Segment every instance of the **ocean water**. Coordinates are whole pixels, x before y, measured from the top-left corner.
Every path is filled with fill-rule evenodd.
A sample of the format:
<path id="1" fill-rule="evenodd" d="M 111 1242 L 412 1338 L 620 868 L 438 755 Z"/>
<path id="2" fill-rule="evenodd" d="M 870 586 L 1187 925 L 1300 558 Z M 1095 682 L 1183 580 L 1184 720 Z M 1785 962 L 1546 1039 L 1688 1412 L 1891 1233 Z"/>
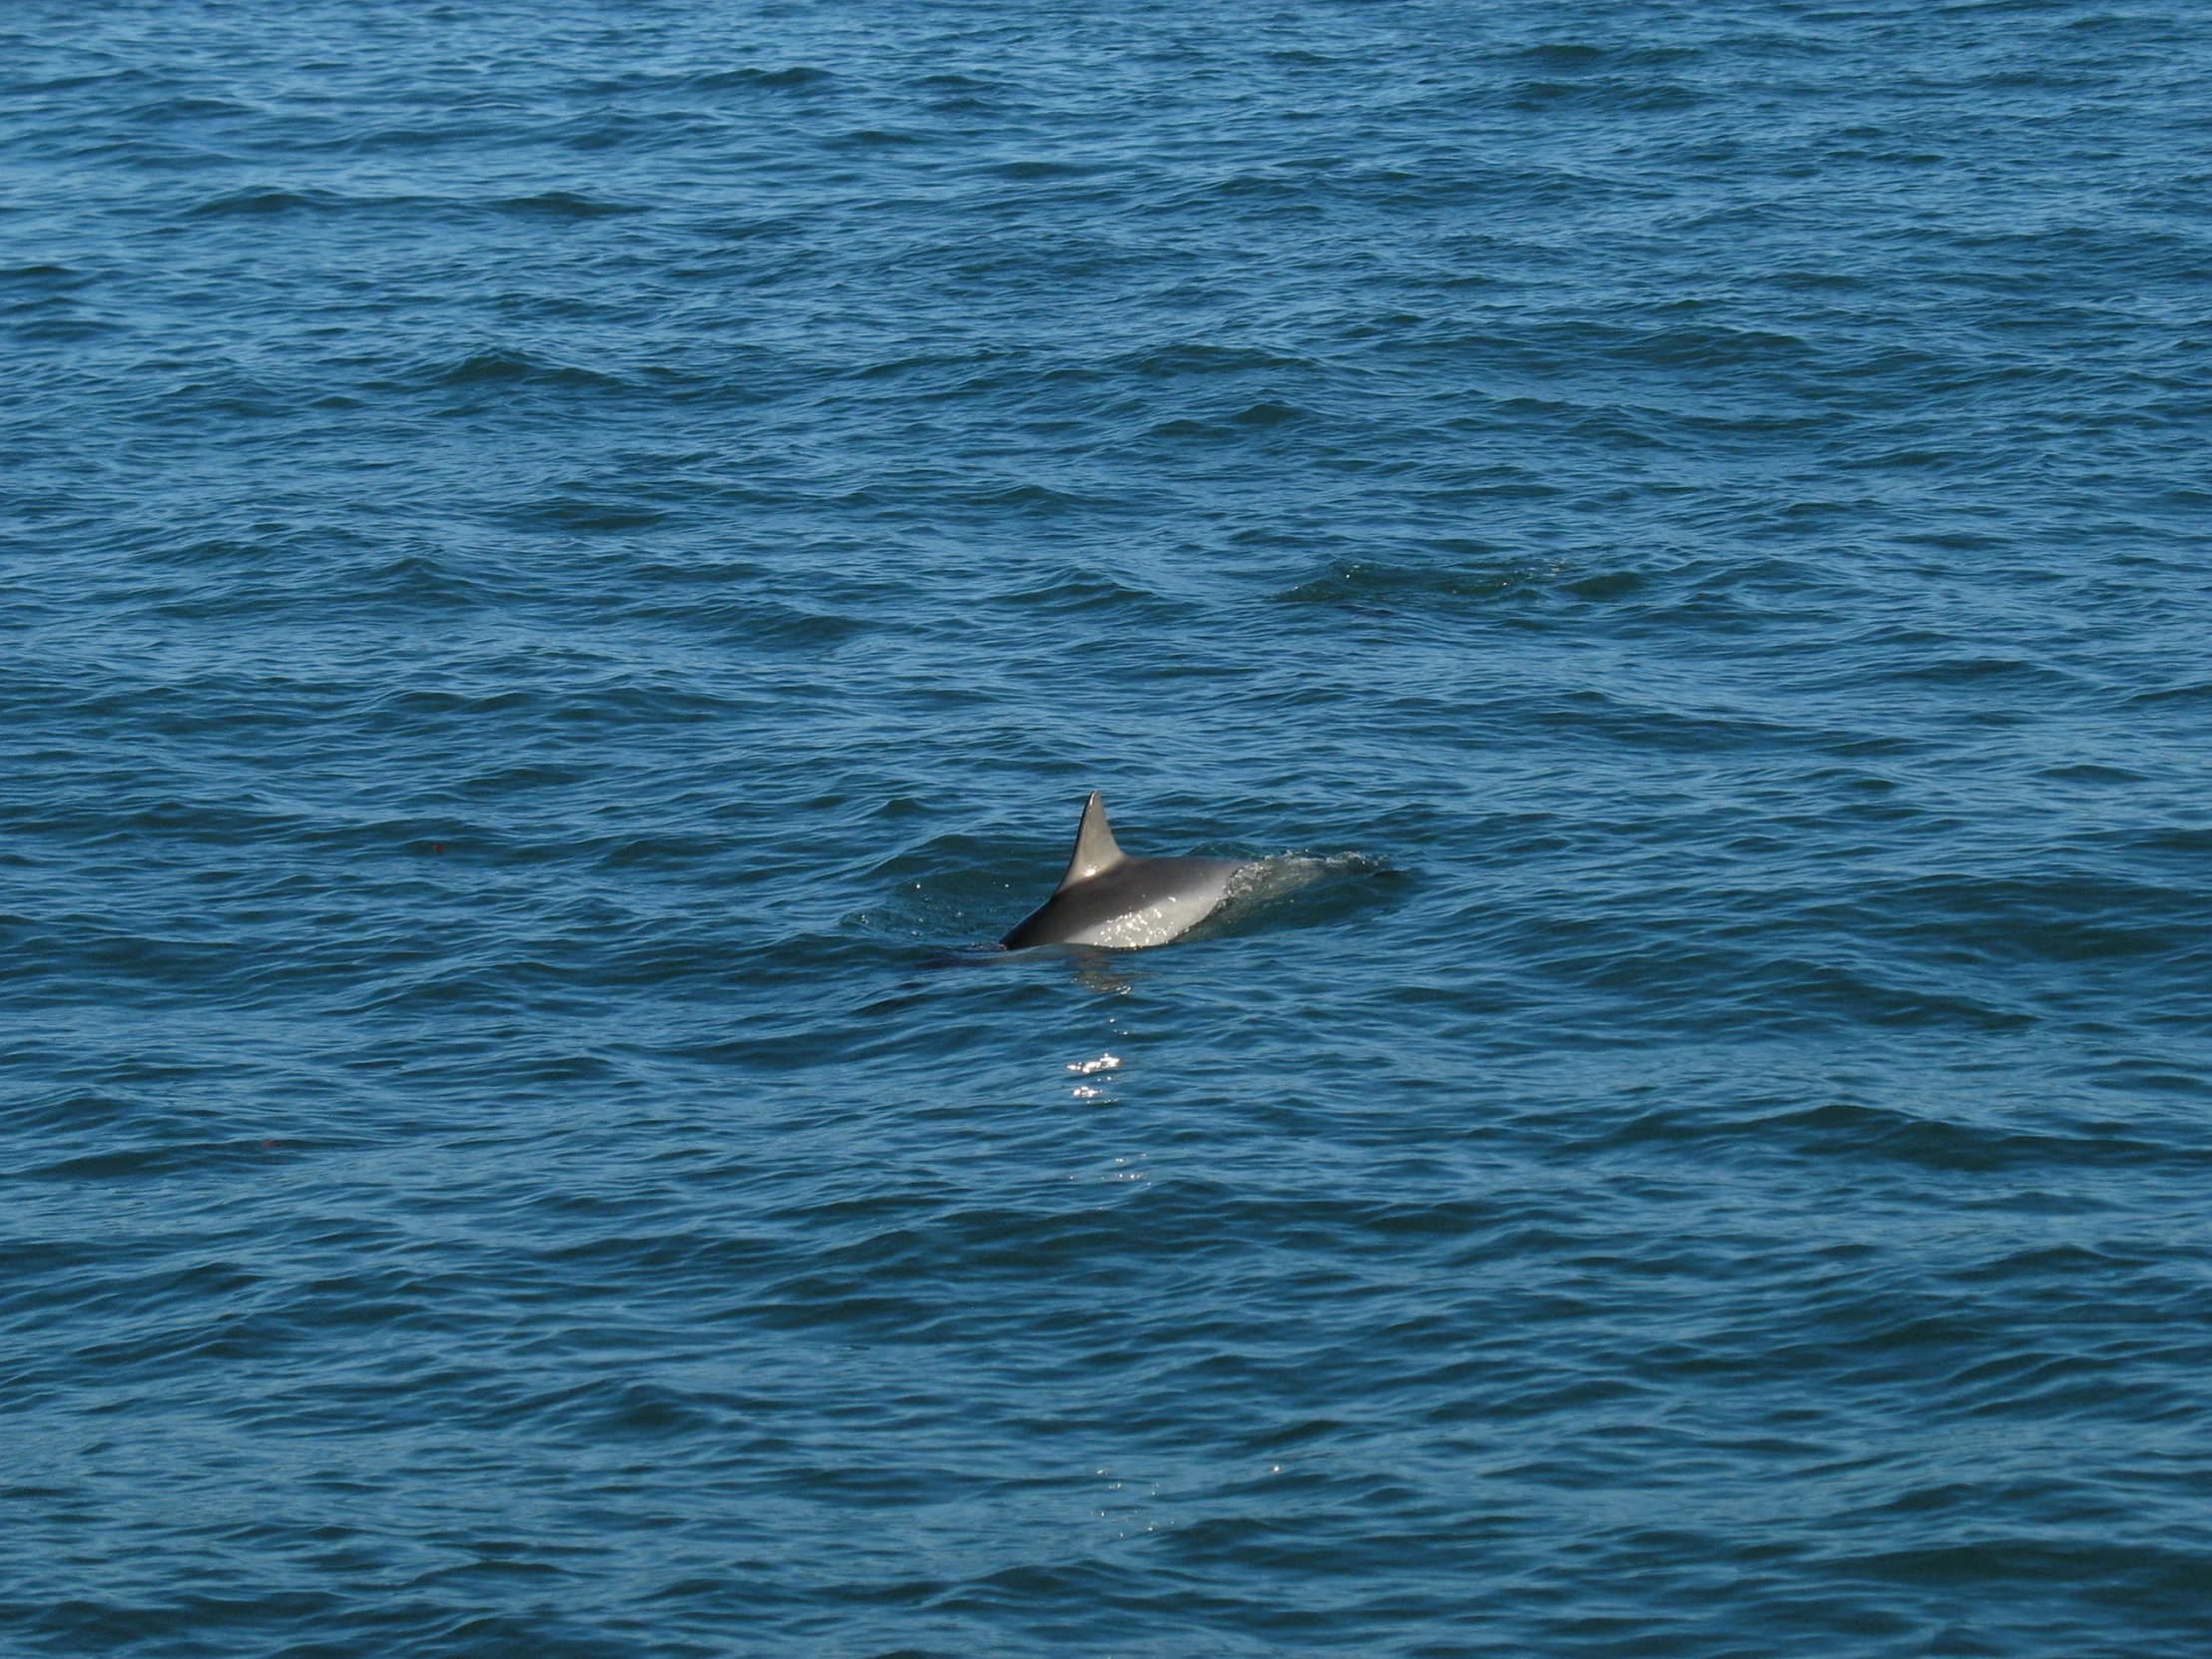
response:
<path id="1" fill-rule="evenodd" d="M 168 4 L 17 1 L 0 26 L 0 1650 L 28 1655 L 935 1655 L 2188 1656 L 2212 1650 L 2212 13 L 2163 3 L 1832 4 Z M 1093 787 L 1132 851 L 1297 854 L 1317 876 L 1148 952 L 991 949 L 1052 886 Z"/>

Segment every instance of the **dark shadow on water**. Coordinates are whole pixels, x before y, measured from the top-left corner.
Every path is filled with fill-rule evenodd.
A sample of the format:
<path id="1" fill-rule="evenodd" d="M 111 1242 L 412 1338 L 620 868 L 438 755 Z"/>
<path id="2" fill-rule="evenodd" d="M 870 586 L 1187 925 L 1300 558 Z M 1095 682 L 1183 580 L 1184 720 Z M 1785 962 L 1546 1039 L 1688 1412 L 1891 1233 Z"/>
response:
<path id="1" fill-rule="evenodd" d="M 934 973 L 963 970 L 987 969 L 1010 959 L 1013 954 L 998 944 L 977 944 L 937 952 L 923 959 L 918 965 L 921 971 Z"/>

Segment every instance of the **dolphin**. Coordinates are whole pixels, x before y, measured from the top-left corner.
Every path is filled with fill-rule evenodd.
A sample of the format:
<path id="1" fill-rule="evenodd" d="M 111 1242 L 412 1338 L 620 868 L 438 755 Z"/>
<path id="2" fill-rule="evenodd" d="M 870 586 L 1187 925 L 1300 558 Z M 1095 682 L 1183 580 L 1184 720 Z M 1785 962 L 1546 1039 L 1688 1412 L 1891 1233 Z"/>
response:
<path id="1" fill-rule="evenodd" d="M 1210 857 L 1131 857 L 1119 847 L 1107 820 L 1100 791 L 1088 796 L 1066 873 L 1048 900 L 1004 935 L 1000 943 L 1009 950 L 1059 942 L 1127 949 L 1163 944 L 1183 934 L 1219 907 L 1238 872 L 1259 868 L 1257 861 Z"/>

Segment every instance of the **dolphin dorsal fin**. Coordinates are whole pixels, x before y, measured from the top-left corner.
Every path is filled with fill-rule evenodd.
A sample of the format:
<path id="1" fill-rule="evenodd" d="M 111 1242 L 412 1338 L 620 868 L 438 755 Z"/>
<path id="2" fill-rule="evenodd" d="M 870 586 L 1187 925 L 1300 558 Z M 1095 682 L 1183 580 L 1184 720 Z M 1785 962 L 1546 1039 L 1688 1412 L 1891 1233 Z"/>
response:
<path id="1" fill-rule="evenodd" d="M 1118 845 L 1108 823 L 1101 793 L 1094 790 L 1087 799 L 1069 865 L 1057 891 L 1101 873 L 1124 861 L 1126 855 Z"/>

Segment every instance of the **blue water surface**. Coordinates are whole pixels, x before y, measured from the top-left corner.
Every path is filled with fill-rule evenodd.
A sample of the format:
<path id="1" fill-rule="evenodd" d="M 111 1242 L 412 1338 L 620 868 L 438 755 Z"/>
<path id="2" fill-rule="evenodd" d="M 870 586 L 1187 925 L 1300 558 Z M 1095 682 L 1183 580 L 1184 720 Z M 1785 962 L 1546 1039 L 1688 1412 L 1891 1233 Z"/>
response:
<path id="1" fill-rule="evenodd" d="M 15 3 L 0 24 L 0 1649 L 28 1655 L 929 1655 L 2188 1656 L 2212 1649 L 2212 12 L 2154 3 L 1297 4 Z M 1052 887 L 1091 788 L 1133 851 L 1298 855 L 1316 875 L 1144 953 L 988 948 Z"/>

